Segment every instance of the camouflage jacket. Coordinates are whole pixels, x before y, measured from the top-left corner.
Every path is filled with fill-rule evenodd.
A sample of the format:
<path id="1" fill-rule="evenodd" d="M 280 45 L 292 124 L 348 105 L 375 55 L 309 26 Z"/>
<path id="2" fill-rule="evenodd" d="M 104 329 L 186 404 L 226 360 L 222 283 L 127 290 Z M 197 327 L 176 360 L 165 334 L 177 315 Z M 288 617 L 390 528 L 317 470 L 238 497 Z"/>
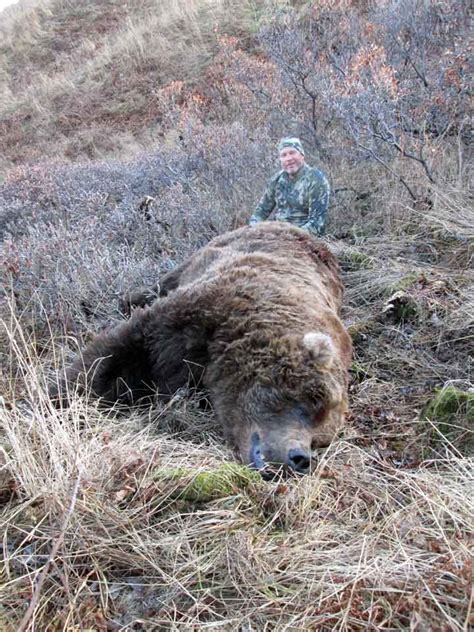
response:
<path id="1" fill-rule="evenodd" d="M 323 235 L 329 199 L 329 184 L 325 176 L 321 171 L 304 163 L 293 180 L 282 170 L 272 177 L 261 199 L 249 221 L 250 226 L 266 219 L 274 210 L 274 219 L 280 221 L 286 221 L 302 228 L 315 235 Z"/>

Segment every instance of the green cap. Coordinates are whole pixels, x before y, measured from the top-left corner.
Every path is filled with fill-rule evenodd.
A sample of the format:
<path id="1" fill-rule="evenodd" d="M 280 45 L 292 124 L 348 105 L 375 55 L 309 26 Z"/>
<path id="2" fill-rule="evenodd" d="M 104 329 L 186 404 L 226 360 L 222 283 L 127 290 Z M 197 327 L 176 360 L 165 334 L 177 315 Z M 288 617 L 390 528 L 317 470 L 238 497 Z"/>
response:
<path id="1" fill-rule="evenodd" d="M 288 137 L 280 140 L 278 144 L 278 152 L 287 147 L 291 147 L 295 149 L 303 156 L 305 155 L 303 147 L 301 142 L 298 138 L 292 137 Z"/>

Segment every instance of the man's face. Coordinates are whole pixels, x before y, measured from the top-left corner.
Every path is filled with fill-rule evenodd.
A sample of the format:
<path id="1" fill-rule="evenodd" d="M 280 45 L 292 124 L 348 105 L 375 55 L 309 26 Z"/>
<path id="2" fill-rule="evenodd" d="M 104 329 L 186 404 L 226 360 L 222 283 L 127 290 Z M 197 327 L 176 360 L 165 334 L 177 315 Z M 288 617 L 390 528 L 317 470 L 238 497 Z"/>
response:
<path id="1" fill-rule="evenodd" d="M 288 173 L 290 177 L 296 173 L 303 164 L 305 159 L 303 155 L 299 151 L 292 147 L 284 147 L 279 153 L 280 162 L 283 170 Z"/>

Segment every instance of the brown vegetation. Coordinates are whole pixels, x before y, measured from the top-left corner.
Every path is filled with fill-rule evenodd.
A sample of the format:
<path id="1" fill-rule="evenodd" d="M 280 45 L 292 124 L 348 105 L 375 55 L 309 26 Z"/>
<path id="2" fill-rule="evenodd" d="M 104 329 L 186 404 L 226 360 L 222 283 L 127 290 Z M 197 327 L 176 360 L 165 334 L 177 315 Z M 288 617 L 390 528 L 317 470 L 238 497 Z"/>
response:
<path id="1" fill-rule="evenodd" d="M 1 629 L 176 629 L 467 630 L 472 620 L 472 358 L 473 314 L 471 157 L 468 142 L 467 3 L 451 0 L 443 3 L 326 1 L 312 2 L 256 1 L 238 2 L 44 0 L 12 6 L 0 27 L 0 125 L 3 185 L 0 189 L 3 277 L 2 322 L 0 491 L 2 543 Z M 76 399 L 68 410 L 54 410 L 46 396 L 48 383 L 92 334 L 120 318 L 116 298 L 128 288 L 153 282 L 217 234 L 244 224 L 274 164 L 276 139 L 289 133 L 302 137 L 309 162 L 320 162 L 333 187 L 327 243 L 340 260 L 346 289 L 343 317 L 354 342 L 349 426 L 329 449 L 318 454 L 315 472 L 305 478 L 266 482 L 222 466 L 233 458 L 216 433 L 212 412 L 203 410 L 190 392 L 178 391 L 169 402 L 121 416 L 100 411 L 94 403 Z"/>

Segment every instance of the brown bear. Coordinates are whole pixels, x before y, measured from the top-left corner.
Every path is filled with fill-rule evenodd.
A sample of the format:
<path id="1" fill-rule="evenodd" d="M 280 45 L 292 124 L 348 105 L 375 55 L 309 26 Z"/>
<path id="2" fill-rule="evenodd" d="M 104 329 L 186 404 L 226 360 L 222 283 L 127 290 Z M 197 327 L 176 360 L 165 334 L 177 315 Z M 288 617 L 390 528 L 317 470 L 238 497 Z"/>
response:
<path id="1" fill-rule="evenodd" d="M 347 406 L 348 367 L 351 356 L 351 341 L 339 318 L 342 287 L 335 258 L 324 245 L 299 228 L 281 222 L 266 222 L 226 233 L 216 238 L 163 278 L 159 288 L 160 297 L 150 306 L 135 309 L 129 320 L 97 336 L 67 372 L 67 383 L 109 402 L 134 402 L 151 393 L 167 398 L 189 383 L 205 387 L 226 437 L 235 448 L 243 462 L 262 470 L 269 464 L 282 464 L 302 474 L 309 470 L 311 449 L 328 445 L 343 422 Z M 145 296 L 137 301 L 144 304 L 149 299 Z"/>

